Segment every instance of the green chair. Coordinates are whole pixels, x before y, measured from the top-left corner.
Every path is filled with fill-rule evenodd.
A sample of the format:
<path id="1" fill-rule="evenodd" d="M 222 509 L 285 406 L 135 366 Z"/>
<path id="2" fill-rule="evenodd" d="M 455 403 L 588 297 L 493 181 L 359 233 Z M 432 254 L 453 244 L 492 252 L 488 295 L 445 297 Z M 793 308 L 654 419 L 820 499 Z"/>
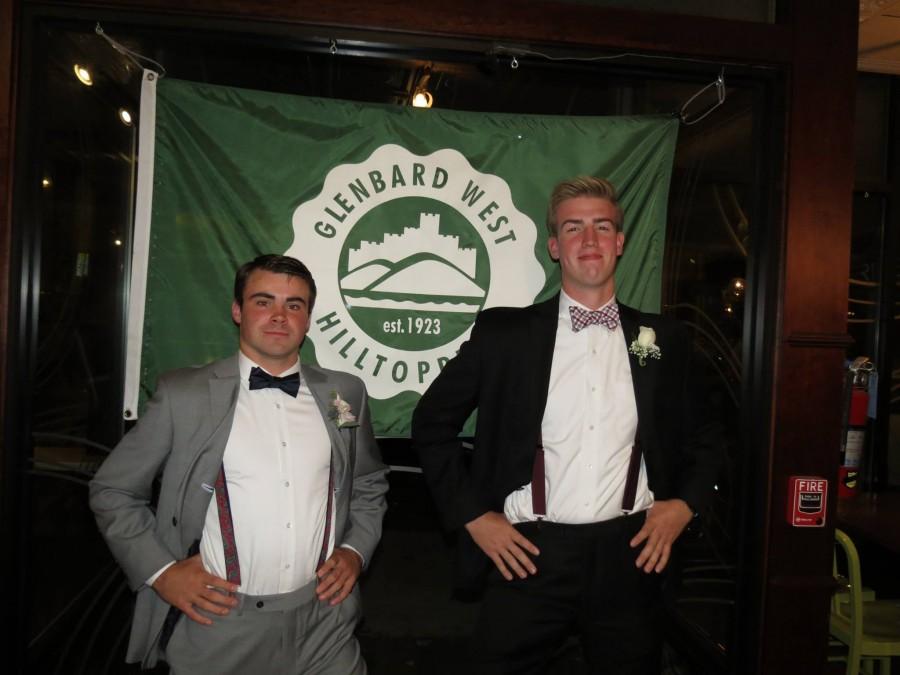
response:
<path id="1" fill-rule="evenodd" d="M 839 587 L 832 600 L 830 620 L 830 634 L 848 647 L 846 675 L 875 675 L 874 665 L 878 663 L 878 675 L 889 675 L 891 656 L 900 656 L 900 600 L 878 600 L 864 601 L 859 557 L 855 546 L 850 538 L 838 528 L 835 532 L 836 545 L 834 567 L 835 577 L 840 586 L 842 578 L 847 584 L 846 588 Z M 842 549 L 846 565 L 846 578 L 838 574 L 838 549 Z"/>

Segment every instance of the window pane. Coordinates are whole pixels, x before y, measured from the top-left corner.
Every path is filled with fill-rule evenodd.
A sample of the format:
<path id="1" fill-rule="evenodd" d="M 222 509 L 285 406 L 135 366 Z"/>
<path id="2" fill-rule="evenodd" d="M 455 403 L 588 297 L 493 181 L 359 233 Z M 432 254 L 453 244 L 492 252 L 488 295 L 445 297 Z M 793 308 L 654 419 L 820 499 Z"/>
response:
<path id="1" fill-rule="evenodd" d="M 857 184 L 880 183 L 886 180 L 886 154 L 889 146 L 886 140 L 888 136 L 888 112 L 890 88 L 890 78 L 871 74 L 859 73 L 857 83 L 857 93 L 855 115 L 854 137 L 856 153 L 856 163 L 855 172 Z"/>
<path id="2" fill-rule="evenodd" d="M 100 537 L 87 504 L 87 480 L 123 432 L 118 403 L 122 389 L 124 297 L 130 245 L 135 128 L 120 121 L 119 108 L 128 108 L 136 121 L 137 103 L 133 72 L 116 59 L 101 58 L 103 42 L 47 24 L 38 33 L 33 54 L 36 72 L 30 121 L 35 141 L 29 164 L 30 229 L 37 254 L 32 262 L 39 275 L 32 290 L 37 320 L 30 384 L 33 415 L 31 421 L 30 547 L 28 568 L 30 600 L 26 631 L 32 646 L 28 653 L 33 672 L 51 672 L 59 660 L 64 672 L 85 653 L 85 644 L 115 645 L 130 614 L 130 604 L 113 601 L 131 595 Z M 87 670 L 100 673 L 106 657 L 94 649 L 87 660 Z M 60 579 L 61 557 L 67 572 Z"/>
<path id="3" fill-rule="evenodd" d="M 883 225 L 885 198 L 881 195 L 869 193 L 858 193 L 854 195 L 848 316 L 848 331 L 855 341 L 848 351 L 850 357 L 865 356 L 876 361 L 877 339 L 882 277 L 881 268 Z"/>

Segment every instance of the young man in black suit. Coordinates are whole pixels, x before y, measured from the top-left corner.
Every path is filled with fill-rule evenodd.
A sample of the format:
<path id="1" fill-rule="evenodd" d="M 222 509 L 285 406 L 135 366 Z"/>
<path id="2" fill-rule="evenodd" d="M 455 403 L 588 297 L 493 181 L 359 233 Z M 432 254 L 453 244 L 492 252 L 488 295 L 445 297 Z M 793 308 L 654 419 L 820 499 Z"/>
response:
<path id="1" fill-rule="evenodd" d="M 458 589 L 474 590 L 486 584 L 483 607 L 471 648 L 480 673 L 541 673 L 569 633 L 579 631 L 591 673 L 658 674 L 661 643 L 659 620 L 659 575 L 667 566 L 674 543 L 711 495 L 717 467 L 714 427 L 701 418 L 691 386 L 691 347 L 687 331 L 673 320 L 631 309 L 616 302 L 614 271 L 624 246 L 623 215 L 613 186 L 603 178 L 579 177 L 555 186 L 548 211 L 549 252 L 561 267 L 562 292 L 551 300 L 524 308 L 493 308 L 480 313 L 469 338 L 422 398 L 413 417 L 413 436 L 427 480 L 446 525 L 461 532 L 455 581 Z M 479 410 L 471 464 L 467 463 L 458 436 L 469 414 Z"/>

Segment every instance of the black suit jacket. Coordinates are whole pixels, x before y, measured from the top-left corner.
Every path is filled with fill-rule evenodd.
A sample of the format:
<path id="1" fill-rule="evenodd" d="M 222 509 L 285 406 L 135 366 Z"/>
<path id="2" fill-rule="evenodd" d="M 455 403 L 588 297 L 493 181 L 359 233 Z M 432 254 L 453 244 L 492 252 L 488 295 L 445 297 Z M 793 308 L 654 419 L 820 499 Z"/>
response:
<path id="1" fill-rule="evenodd" d="M 489 510 L 502 512 L 506 495 L 531 481 L 533 462 L 547 396 L 557 325 L 559 296 L 547 301 L 524 308 L 493 308 L 480 313 L 468 341 L 445 367 L 418 404 L 413 416 L 412 435 L 427 482 L 446 526 L 461 532 L 455 581 L 458 589 L 476 590 L 491 563 L 470 538 L 463 526 Z M 690 340 L 686 330 L 676 321 L 657 315 L 643 313 L 620 304 L 620 316 L 626 345 L 637 337 L 640 325 L 654 328 L 661 359 L 648 359 L 642 367 L 636 356 L 629 354 L 642 445 L 650 487 L 657 499 L 683 498 L 695 512 L 702 510 L 710 498 L 718 465 L 715 428 L 698 410 L 692 375 Z M 471 412 L 477 409 L 478 413 L 471 463 L 467 459 L 458 435 Z"/>

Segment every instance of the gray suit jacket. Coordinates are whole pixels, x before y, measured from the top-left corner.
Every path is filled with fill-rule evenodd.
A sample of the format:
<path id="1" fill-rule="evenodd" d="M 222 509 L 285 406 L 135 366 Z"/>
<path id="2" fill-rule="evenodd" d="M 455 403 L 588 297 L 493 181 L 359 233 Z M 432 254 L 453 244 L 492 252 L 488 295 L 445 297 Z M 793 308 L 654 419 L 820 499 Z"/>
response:
<path id="1" fill-rule="evenodd" d="M 172 559 L 184 559 L 192 543 L 200 538 L 211 495 L 202 485 L 212 485 L 219 470 L 232 424 L 239 388 L 238 355 L 202 367 L 181 369 L 162 375 L 142 417 L 101 466 L 90 485 L 90 503 L 102 534 L 138 597 L 126 661 L 152 667 L 159 657 L 158 641 L 169 605 L 143 583 Z M 302 376 L 325 418 L 332 449 L 332 463 L 335 479 L 335 543 L 352 546 L 369 561 L 380 538 L 387 481 L 370 423 L 365 386 L 355 375 L 301 365 Z M 333 392 L 349 402 L 358 419 L 358 426 L 338 428 L 330 416 Z M 151 505 L 154 481 L 161 474 L 160 492 L 155 512 Z"/>

